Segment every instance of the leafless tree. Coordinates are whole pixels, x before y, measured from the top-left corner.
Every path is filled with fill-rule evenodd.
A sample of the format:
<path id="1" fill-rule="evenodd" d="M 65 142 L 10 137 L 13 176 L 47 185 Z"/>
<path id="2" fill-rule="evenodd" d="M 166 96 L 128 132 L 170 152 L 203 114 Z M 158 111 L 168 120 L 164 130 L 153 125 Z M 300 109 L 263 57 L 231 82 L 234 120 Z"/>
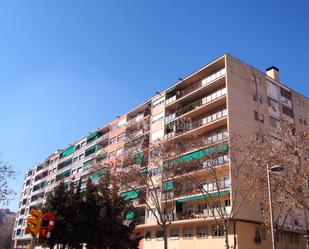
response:
<path id="1" fill-rule="evenodd" d="M 8 180 L 9 178 L 13 178 L 14 179 L 16 173 L 15 172 L 10 164 L 1 159 L 1 153 L 0 155 L 0 204 L 6 204 L 8 203 L 10 194 L 11 195 L 15 193 L 9 188 L 8 184 Z"/>
<path id="2" fill-rule="evenodd" d="M 302 131 L 296 131 L 294 125 L 285 119 L 279 129 L 274 130 L 270 133 L 257 133 L 255 141 L 253 141 L 248 149 L 248 153 L 251 155 L 252 161 L 250 161 L 256 165 L 254 174 L 255 186 L 259 186 L 263 195 L 261 199 L 261 207 L 266 224 L 269 225 L 269 208 L 267 188 L 267 177 L 266 164 L 270 167 L 276 166 L 284 169 L 280 172 L 271 172 L 271 184 L 272 198 L 275 226 L 278 230 L 284 226 L 288 218 L 294 215 L 300 215 L 309 210 L 309 157 L 309 134 L 308 130 Z M 305 221 L 306 231 L 309 228 L 306 219 Z"/>

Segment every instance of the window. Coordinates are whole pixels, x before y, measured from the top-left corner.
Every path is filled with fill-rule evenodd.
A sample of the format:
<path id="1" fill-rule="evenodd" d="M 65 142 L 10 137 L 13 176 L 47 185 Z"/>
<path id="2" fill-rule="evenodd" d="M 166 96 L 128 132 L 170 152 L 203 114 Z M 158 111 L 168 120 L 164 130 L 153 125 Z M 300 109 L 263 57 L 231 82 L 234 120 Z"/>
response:
<path id="1" fill-rule="evenodd" d="M 150 177 L 151 176 L 156 176 L 161 174 L 161 170 L 160 167 L 155 167 L 157 168 L 153 168 L 149 170 Z"/>
<path id="2" fill-rule="evenodd" d="M 276 100 L 270 97 L 268 97 L 268 105 L 274 109 L 274 111 L 277 111 L 278 103 Z"/>
<path id="3" fill-rule="evenodd" d="M 224 202 L 225 207 L 227 207 L 231 206 L 231 202 L 230 199 L 226 199 Z"/>
<path id="4" fill-rule="evenodd" d="M 292 118 L 293 118 L 293 110 L 290 108 L 282 104 L 282 113 Z"/>
<path id="5" fill-rule="evenodd" d="M 160 130 L 153 132 L 151 136 L 151 140 L 153 141 L 159 139 L 163 137 L 163 130 Z"/>
<path id="6" fill-rule="evenodd" d="M 114 130 L 118 128 L 118 124 L 116 122 L 115 124 L 111 125 L 111 130 Z"/>
<path id="7" fill-rule="evenodd" d="M 179 230 L 177 229 L 173 229 L 170 231 L 170 235 L 171 239 L 179 239 Z"/>
<path id="8" fill-rule="evenodd" d="M 115 158 L 116 154 L 115 150 L 113 153 L 112 151 L 109 155 L 109 159 L 111 159 Z"/>
<path id="9" fill-rule="evenodd" d="M 79 160 L 83 158 L 84 158 L 84 154 L 80 154 L 82 155 L 79 155 Z"/>
<path id="10" fill-rule="evenodd" d="M 279 126 L 279 120 L 278 120 L 275 118 L 271 116 L 269 116 L 270 126 L 274 128 L 278 128 Z"/>
<path id="11" fill-rule="evenodd" d="M 160 105 L 164 103 L 164 97 L 165 96 L 161 97 L 158 99 L 154 101 L 153 102 L 153 106 L 152 104 L 153 108 Z"/>
<path id="12" fill-rule="evenodd" d="M 147 217 L 154 217 L 154 214 L 158 215 L 158 213 L 157 209 L 153 208 L 154 209 L 147 209 Z"/>
<path id="13" fill-rule="evenodd" d="M 162 113 L 157 114 L 152 117 L 152 123 L 155 123 L 163 119 L 164 117 L 164 112 L 160 112 Z"/>
<path id="14" fill-rule="evenodd" d="M 73 163 L 77 161 L 78 159 L 78 157 L 74 157 L 73 159 Z"/>
<path id="15" fill-rule="evenodd" d="M 257 102 L 263 103 L 262 98 L 262 96 L 258 95 L 253 95 L 253 100 L 255 101 L 259 101 Z"/>
<path id="16" fill-rule="evenodd" d="M 156 238 L 159 239 L 163 239 L 163 231 L 162 230 L 158 230 L 157 232 L 156 230 Z"/>
<path id="17" fill-rule="evenodd" d="M 197 237 L 200 238 L 207 238 L 208 236 L 208 230 L 206 226 L 202 227 L 198 227 L 197 230 Z"/>
<path id="18" fill-rule="evenodd" d="M 81 143 L 81 147 L 85 146 L 86 145 L 86 141 L 84 141 Z"/>
<path id="19" fill-rule="evenodd" d="M 125 118 L 121 120 L 117 123 L 117 127 L 120 127 L 126 124 L 126 119 Z"/>
<path id="20" fill-rule="evenodd" d="M 254 111 L 254 120 L 259 121 L 259 115 L 257 111 Z"/>
<path id="21" fill-rule="evenodd" d="M 114 137 L 110 139 L 110 145 L 115 144 L 117 142 L 117 138 L 115 137 Z"/>
<path id="22" fill-rule="evenodd" d="M 185 228 L 183 231 L 183 237 L 186 238 L 192 238 L 193 236 L 193 230 L 190 228 Z"/>
<path id="23" fill-rule="evenodd" d="M 224 231 L 222 227 L 218 226 L 213 226 L 213 236 L 216 237 L 220 237 L 224 236 Z"/>
<path id="24" fill-rule="evenodd" d="M 145 234 L 145 238 L 147 241 L 151 240 L 151 231 L 146 231 Z"/>
<path id="25" fill-rule="evenodd" d="M 281 96 L 290 100 L 292 99 L 291 92 L 281 87 L 280 88 Z"/>
<path id="26" fill-rule="evenodd" d="M 118 135 L 117 140 L 120 141 L 124 141 L 125 139 L 125 133 L 120 133 L 122 134 Z"/>
<path id="27" fill-rule="evenodd" d="M 124 148 L 123 147 L 118 149 L 117 148 L 116 155 L 121 155 L 123 152 Z"/>

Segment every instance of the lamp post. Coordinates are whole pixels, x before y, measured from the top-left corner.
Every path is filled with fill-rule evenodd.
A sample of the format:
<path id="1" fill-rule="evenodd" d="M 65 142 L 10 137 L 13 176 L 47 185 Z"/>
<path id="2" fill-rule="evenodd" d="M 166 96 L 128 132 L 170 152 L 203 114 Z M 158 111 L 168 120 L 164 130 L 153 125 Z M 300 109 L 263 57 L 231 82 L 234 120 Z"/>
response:
<path id="1" fill-rule="evenodd" d="M 279 165 L 277 165 L 270 167 L 267 163 L 267 176 L 268 186 L 269 204 L 270 219 L 271 229 L 272 245 L 272 249 L 276 249 L 275 240 L 275 235 L 274 226 L 273 215 L 272 198 L 271 184 L 270 177 L 270 173 L 273 172 L 279 172 L 283 170 L 283 167 Z"/>
<path id="2" fill-rule="evenodd" d="M 304 235 L 304 236 L 306 243 L 306 249 L 309 249 L 309 242 L 308 244 L 309 240 L 309 235 Z"/>

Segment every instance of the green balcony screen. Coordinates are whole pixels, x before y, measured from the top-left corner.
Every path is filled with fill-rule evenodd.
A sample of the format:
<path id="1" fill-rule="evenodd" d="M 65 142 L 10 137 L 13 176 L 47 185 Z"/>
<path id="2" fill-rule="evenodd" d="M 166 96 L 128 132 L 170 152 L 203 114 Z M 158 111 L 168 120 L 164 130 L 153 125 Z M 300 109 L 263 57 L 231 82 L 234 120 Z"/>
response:
<path id="1" fill-rule="evenodd" d="M 177 200 L 177 203 L 181 203 L 189 201 L 192 201 L 205 198 L 207 197 L 216 196 L 220 195 L 227 194 L 231 191 L 228 190 L 224 190 L 226 191 L 213 192 L 213 193 L 204 194 L 192 197 L 185 198 Z"/>
<path id="2" fill-rule="evenodd" d="M 164 190 L 170 190 L 174 189 L 174 184 L 173 180 L 169 181 L 168 181 L 164 183 Z"/>
<path id="3" fill-rule="evenodd" d="M 125 200 L 135 199 L 137 198 L 140 191 L 141 190 L 138 189 L 134 190 L 122 193 L 121 195 L 124 199 Z"/>

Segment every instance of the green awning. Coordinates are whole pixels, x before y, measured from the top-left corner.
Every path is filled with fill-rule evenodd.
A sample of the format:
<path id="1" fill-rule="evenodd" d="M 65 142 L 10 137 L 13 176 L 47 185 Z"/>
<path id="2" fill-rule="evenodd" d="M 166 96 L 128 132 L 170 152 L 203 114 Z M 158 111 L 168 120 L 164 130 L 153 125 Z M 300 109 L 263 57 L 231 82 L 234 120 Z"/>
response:
<path id="1" fill-rule="evenodd" d="M 146 102 L 145 101 L 145 105 L 147 105 L 151 104 L 152 100 L 151 99 Z"/>
<path id="2" fill-rule="evenodd" d="M 164 183 L 164 190 L 170 190 L 174 189 L 174 187 L 173 182 L 174 184 L 173 180 L 171 180 Z"/>
<path id="3" fill-rule="evenodd" d="M 148 168 L 146 167 L 141 169 L 140 170 L 141 175 L 142 174 L 146 174 L 148 172 Z"/>
<path id="4" fill-rule="evenodd" d="M 135 217 L 135 213 L 132 211 L 128 211 L 126 214 L 126 220 L 130 220 L 134 218 Z"/>
<path id="5" fill-rule="evenodd" d="M 67 156 L 73 153 L 74 152 L 74 148 L 76 147 L 72 146 L 70 147 L 65 150 L 60 154 L 60 158 L 66 157 Z"/>
<path id="6" fill-rule="evenodd" d="M 90 176 L 91 180 L 95 181 L 99 180 L 100 177 L 106 172 L 107 172 L 108 168 L 106 167 L 99 170 L 99 171 L 94 173 Z"/>
<path id="7" fill-rule="evenodd" d="M 193 159 L 197 160 L 215 153 L 220 153 L 229 151 L 228 150 L 228 145 L 227 143 L 223 143 L 223 144 L 213 147 L 207 147 L 209 148 L 199 150 L 182 156 L 172 161 L 173 164 L 184 163 L 189 161 Z M 168 162 L 164 162 L 163 166 L 166 167 L 168 166 Z"/>
<path id="8" fill-rule="evenodd" d="M 124 199 L 125 200 L 135 199 L 137 198 L 140 191 L 141 190 L 138 189 L 134 190 L 122 193 L 121 195 Z"/>
<path id="9" fill-rule="evenodd" d="M 98 136 L 99 138 L 101 134 L 99 133 L 101 132 L 96 132 L 92 134 L 87 137 L 86 141 L 89 142 L 94 140 L 98 138 Z"/>
<path id="10" fill-rule="evenodd" d="M 230 190 L 226 190 L 224 191 L 215 192 L 211 193 L 202 195 L 195 196 L 193 197 L 189 197 L 177 200 L 176 202 L 181 203 L 189 201 L 191 201 L 205 198 L 206 197 L 218 196 L 219 195 L 227 194 L 231 191 Z"/>
<path id="11" fill-rule="evenodd" d="M 173 89 L 174 91 L 176 87 L 173 87 L 171 88 L 167 90 L 166 89 L 166 94 L 167 94 L 173 91 Z"/>
<path id="12" fill-rule="evenodd" d="M 83 163 L 83 169 L 86 170 L 90 168 L 91 168 L 93 159 L 89 160 Z"/>
<path id="13" fill-rule="evenodd" d="M 141 152 L 138 152 L 136 158 L 136 164 L 141 164 L 142 163 L 142 159 L 143 157 Z"/>

